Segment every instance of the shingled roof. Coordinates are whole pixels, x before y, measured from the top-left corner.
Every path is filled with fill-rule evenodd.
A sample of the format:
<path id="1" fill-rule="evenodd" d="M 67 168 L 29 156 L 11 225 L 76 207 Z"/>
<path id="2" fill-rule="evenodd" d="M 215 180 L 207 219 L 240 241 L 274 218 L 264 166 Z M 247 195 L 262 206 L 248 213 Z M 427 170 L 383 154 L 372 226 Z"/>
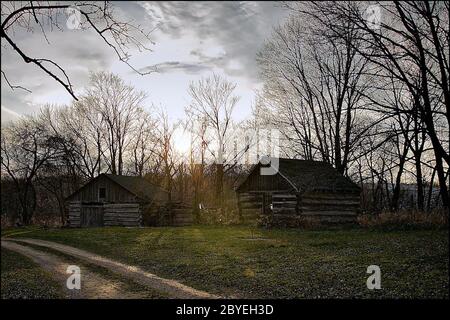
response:
<path id="1" fill-rule="evenodd" d="M 102 174 L 112 180 L 140 198 L 144 200 L 151 200 L 154 196 L 156 192 L 168 192 L 163 189 L 151 183 L 145 179 L 139 176 L 131 176 L 108 174 Z"/>
<path id="2" fill-rule="evenodd" d="M 139 176 L 128 176 L 111 174 L 107 174 L 103 173 L 92 179 L 80 188 L 67 197 L 66 196 L 66 200 L 70 200 L 74 196 L 89 186 L 93 182 L 101 177 L 105 177 L 110 180 L 119 185 L 126 190 L 130 192 L 142 200 L 147 201 L 152 201 L 156 194 L 167 193 L 167 191 L 151 183 L 145 179 Z"/>
<path id="3" fill-rule="evenodd" d="M 336 169 L 326 162 L 320 161 L 303 160 L 295 159 L 278 158 L 279 162 L 278 173 L 292 185 L 297 191 L 301 193 L 309 191 L 342 192 L 359 192 L 360 190 L 359 186 L 357 185 L 348 178 L 338 173 Z M 263 165 L 259 163 L 253 167 L 250 173 Z M 238 185 L 237 190 L 245 181 L 245 180 Z M 273 158 L 272 159 L 272 163 L 274 163 Z"/>

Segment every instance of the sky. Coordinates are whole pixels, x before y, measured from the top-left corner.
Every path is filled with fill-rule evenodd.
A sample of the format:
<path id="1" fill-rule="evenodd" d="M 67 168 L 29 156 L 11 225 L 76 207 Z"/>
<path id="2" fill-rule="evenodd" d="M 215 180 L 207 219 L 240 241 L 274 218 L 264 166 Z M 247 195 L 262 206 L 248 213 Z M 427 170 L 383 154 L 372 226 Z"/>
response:
<path id="1" fill-rule="evenodd" d="M 258 76 L 256 54 L 270 35 L 273 27 L 281 23 L 288 13 L 275 2 L 117 2 L 113 3 L 116 13 L 127 20 L 132 19 L 146 30 L 154 30 L 151 34 L 152 44 L 147 44 L 152 50 L 142 52 L 132 49 L 130 63 L 136 69 L 144 71 L 156 66 L 158 71 L 144 76 L 139 75 L 118 59 L 113 50 L 100 40 L 98 35 L 91 30 L 68 29 L 65 22 L 61 23 L 62 30 L 47 31 L 48 44 L 39 29 L 29 32 L 19 29 L 12 30 L 11 35 L 22 50 L 32 57 L 49 58 L 61 65 L 67 73 L 74 87 L 76 94 L 80 94 L 88 84 L 90 71 L 109 71 L 120 75 L 126 82 L 147 93 L 145 108 L 149 108 L 153 105 L 159 108 L 164 108 L 172 121 L 182 118 L 186 107 L 190 100 L 187 90 L 190 82 L 210 75 L 214 72 L 222 75 L 237 85 L 235 92 L 241 98 L 235 109 L 235 120 L 242 120 L 250 114 L 255 92 L 263 86 Z M 2 40 L 2 69 L 12 84 L 26 87 L 31 93 L 18 89 L 10 90 L 2 76 L 1 89 L 1 111 L 2 125 L 24 114 L 31 114 L 37 112 L 41 106 L 47 103 L 58 105 L 68 104 L 73 100 L 62 86 L 31 64 L 27 64 Z"/>

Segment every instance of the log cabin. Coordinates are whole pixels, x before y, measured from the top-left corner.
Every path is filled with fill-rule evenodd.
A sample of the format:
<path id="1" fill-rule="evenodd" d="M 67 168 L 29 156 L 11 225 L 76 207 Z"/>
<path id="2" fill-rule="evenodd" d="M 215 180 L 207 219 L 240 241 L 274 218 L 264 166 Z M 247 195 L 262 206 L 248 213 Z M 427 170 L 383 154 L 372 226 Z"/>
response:
<path id="1" fill-rule="evenodd" d="M 168 192 L 141 177 L 109 174 L 102 174 L 92 179 L 65 200 L 68 207 L 68 226 L 73 227 L 125 226 L 132 227 L 147 225 L 186 225 L 192 223 L 192 213 L 184 207 L 170 201 Z"/>
<path id="2" fill-rule="evenodd" d="M 354 222 L 360 209 L 360 188 L 348 178 L 340 174 L 328 163 L 317 161 L 277 158 L 272 158 L 271 163 L 278 163 L 277 168 L 272 165 L 273 174 L 269 175 L 260 174 L 262 168 L 272 166 L 260 162 L 252 167 L 248 175 L 236 188 L 240 218 L 245 222 L 257 221 L 261 224 L 267 226 L 296 226 L 301 225 L 301 221 L 312 220 L 321 223 L 343 223 Z"/>

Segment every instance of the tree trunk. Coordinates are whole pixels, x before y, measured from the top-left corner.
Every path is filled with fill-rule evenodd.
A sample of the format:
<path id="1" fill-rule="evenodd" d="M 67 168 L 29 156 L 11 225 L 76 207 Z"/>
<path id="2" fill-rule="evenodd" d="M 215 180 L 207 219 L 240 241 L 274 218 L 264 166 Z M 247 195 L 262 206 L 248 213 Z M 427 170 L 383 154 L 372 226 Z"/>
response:
<path id="1" fill-rule="evenodd" d="M 417 191 L 417 206 L 418 210 L 423 211 L 424 207 L 424 196 L 423 179 L 422 170 L 420 160 L 421 162 L 421 155 L 416 153 L 415 158 L 416 175 Z"/>
<path id="2" fill-rule="evenodd" d="M 392 197 L 391 201 L 390 210 L 395 212 L 398 211 L 400 194 L 401 179 L 402 173 L 403 175 L 404 166 L 406 159 L 408 148 L 406 144 L 405 143 L 402 154 L 400 156 L 397 175 Z"/>
<path id="3" fill-rule="evenodd" d="M 432 174 L 430 182 L 429 191 L 428 189 L 427 206 L 427 212 L 430 212 L 431 210 L 431 201 L 433 188 L 434 180 L 436 172 L 436 168 L 434 168 Z"/>
<path id="4" fill-rule="evenodd" d="M 219 207 L 222 207 L 223 203 L 223 180 L 224 170 L 223 165 L 222 163 L 218 163 L 217 165 L 216 163 L 216 200 Z"/>
<path id="5" fill-rule="evenodd" d="M 449 214 L 449 197 L 447 183 L 443 166 L 442 157 L 437 154 L 436 154 L 438 150 L 435 150 L 436 157 L 436 168 L 438 176 L 439 185 L 441 198 L 442 199 L 443 209 L 447 212 L 445 213 Z"/>
<path id="6" fill-rule="evenodd" d="M 118 160 L 118 175 L 122 175 L 123 167 L 123 159 L 122 152 L 122 148 L 119 144 Z"/>
<path id="7" fill-rule="evenodd" d="M 339 105 L 339 109 L 337 113 L 338 113 L 336 119 L 336 129 L 334 141 L 334 153 L 335 167 L 337 171 L 341 174 L 343 174 L 345 170 L 345 169 L 342 164 L 341 151 L 340 134 L 341 108 Z"/>
<path id="8" fill-rule="evenodd" d="M 65 212 L 64 203 L 61 199 L 60 200 L 58 196 L 57 198 L 58 206 L 60 214 L 61 224 L 64 225 L 65 221 Z"/>

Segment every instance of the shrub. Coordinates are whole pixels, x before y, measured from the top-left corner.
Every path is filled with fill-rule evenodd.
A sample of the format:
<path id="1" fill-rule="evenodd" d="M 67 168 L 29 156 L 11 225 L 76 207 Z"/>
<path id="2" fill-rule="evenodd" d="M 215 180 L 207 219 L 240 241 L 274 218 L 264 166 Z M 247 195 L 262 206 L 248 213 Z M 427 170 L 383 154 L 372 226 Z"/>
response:
<path id="1" fill-rule="evenodd" d="M 358 216 L 358 224 L 363 227 L 389 229 L 399 229 L 403 230 L 412 229 L 433 229 L 448 228 L 448 213 L 441 209 L 428 213 L 415 210 L 407 210 L 396 212 L 384 212 L 374 215 L 366 214 Z"/>
<path id="2" fill-rule="evenodd" d="M 199 224 L 216 225 L 233 225 L 239 223 L 239 213 L 237 208 L 230 208 L 224 207 L 226 208 L 207 208 L 200 210 L 199 215 Z"/>

